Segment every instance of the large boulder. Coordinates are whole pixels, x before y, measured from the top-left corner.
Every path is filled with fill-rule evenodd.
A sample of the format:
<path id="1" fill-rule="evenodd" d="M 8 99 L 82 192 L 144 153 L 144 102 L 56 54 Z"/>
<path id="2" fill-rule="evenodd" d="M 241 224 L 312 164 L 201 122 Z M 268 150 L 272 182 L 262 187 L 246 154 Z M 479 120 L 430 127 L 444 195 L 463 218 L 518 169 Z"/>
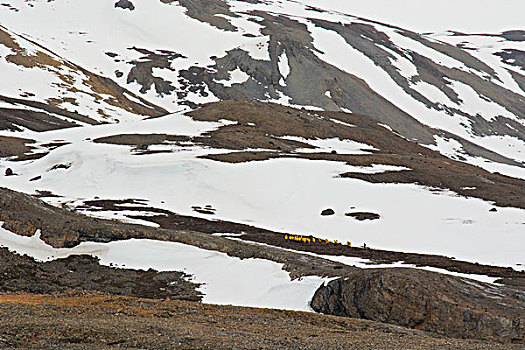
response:
<path id="1" fill-rule="evenodd" d="M 422 270 L 403 268 L 392 269 L 370 269 L 359 271 L 347 277 L 331 281 L 317 290 L 311 302 L 311 306 L 315 311 L 328 314 L 373 320 L 432 332 L 456 338 L 472 338 L 494 340 L 511 343 L 525 343 L 525 291 Z"/>
<path id="2" fill-rule="evenodd" d="M 114 6 L 116 8 L 118 7 L 124 9 L 128 9 L 131 11 L 133 11 L 135 8 L 131 1 L 127 0 L 120 0 L 116 2 Z"/>
<path id="3" fill-rule="evenodd" d="M 333 209 L 329 208 L 322 210 L 321 215 L 324 216 L 330 216 L 335 214 L 335 211 Z"/>

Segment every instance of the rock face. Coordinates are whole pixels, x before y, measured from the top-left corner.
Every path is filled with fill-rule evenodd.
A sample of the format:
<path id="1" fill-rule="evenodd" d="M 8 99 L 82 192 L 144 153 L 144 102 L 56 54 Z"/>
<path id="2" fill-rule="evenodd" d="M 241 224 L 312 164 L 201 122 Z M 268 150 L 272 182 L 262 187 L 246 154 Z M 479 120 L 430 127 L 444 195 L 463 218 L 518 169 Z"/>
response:
<path id="1" fill-rule="evenodd" d="M 423 330 L 458 338 L 476 338 L 496 340 L 509 343 L 525 343 L 525 292 L 518 290 L 451 276 L 415 269 L 397 268 L 393 269 L 371 269 L 358 272 L 347 278 L 340 278 L 320 287 L 316 292 L 311 302 L 312 308 L 316 311 L 327 314 L 360 318 L 395 324 L 411 328 Z"/>

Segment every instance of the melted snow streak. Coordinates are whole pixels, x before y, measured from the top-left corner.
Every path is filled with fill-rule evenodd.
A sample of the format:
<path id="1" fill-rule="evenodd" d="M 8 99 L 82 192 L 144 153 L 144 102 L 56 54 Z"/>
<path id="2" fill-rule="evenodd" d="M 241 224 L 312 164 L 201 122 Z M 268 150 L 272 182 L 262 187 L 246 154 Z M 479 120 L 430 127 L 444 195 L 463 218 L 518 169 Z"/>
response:
<path id="1" fill-rule="evenodd" d="M 224 253 L 197 248 L 192 246 L 173 242 L 165 242 L 143 239 L 133 239 L 108 243 L 96 243 L 90 242 L 82 243 L 74 248 L 53 248 L 41 240 L 38 230 L 33 237 L 22 237 L 3 229 L 0 224 L 0 247 L 6 247 L 19 254 L 25 254 L 41 261 L 49 261 L 74 255 L 85 254 L 99 258 L 102 265 L 131 269 L 166 271 L 182 271 L 192 276 L 191 281 L 204 284 L 199 288 L 204 295 L 203 302 L 207 303 L 295 310 L 302 311 L 310 311 L 309 302 L 315 291 L 326 279 L 318 277 L 304 277 L 298 280 L 291 280 L 287 272 L 282 269 L 283 264 L 261 259 L 242 259 L 231 257 Z"/>

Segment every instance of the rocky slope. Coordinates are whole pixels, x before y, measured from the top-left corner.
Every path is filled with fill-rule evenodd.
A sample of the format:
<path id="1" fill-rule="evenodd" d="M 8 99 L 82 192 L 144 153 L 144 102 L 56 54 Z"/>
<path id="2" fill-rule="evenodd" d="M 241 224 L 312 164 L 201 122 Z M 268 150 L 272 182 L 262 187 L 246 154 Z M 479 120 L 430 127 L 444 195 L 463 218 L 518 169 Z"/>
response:
<path id="1" fill-rule="evenodd" d="M 38 262 L 27 256 L 22 256 L 10 252 L 5 248 L 0 248 L 0 293 L 15 292 L 24 292 L 36 294 L 48 294 L 73 290 L 82 291 L 97 291 L 117 295 L 123 295 L 150 298 L 168 298 L 195 301 L 199 301 L 202 295 L 196 290 L 198 284 L 191 283 L 186 279 L 191 276 L 178 272 L 159 272 L 152 270 L 147 271 L 113 268 L 100 265 L 96 258 L 85 255 L 72 256 L 48 262 Z"/>
<path id="2" fill-rule="evenodd" d="M 357 349 L 412 349 L 416 350 L 451 349 L 471 350 L 521 349 L 521 345 L 501 344 L 471 340 L 461 340 L 438 337 L 425 332 L 370 321 L 339 317 L 286 311 L 208 305 L 181 301 L 151 300 L 113 296 L 97 293 L 74 293 L 46 295 L 11 294 L 0 294 L 0 348 L 31 348 L 35 349 L 66 348 L 70 349 L 131 348 L 221 349 Z"/>
<path id="3" fill-rule="evenodd" d="M 460 338 L 496 339 L 509 343 L 525 343 L 525 296 L 524 291 L 452 277 L 430 272 L 410 269 L 373 269 L 360 272 L 345 278 L 335 280 L 320 288 L 314 295 L 311 305 L 314 310 L 328 314 L 360 318 L 396 324 L 407 327 Z"/>

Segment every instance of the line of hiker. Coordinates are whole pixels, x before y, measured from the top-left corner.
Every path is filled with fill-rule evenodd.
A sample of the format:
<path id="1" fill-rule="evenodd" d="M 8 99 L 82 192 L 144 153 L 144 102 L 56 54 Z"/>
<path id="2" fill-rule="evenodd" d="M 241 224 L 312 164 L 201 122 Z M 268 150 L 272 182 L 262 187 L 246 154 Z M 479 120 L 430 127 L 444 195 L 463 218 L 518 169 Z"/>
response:
<path id="1" fill-rule="evenodd" d="M 286 235 L 284 236 L 285 240 L 289 240 L 308 244 L 342 244 L 337 240 L 331 241 L 327 239 L 323 239 L 314 237 L 313 236 L 291 235 Z M 351 246 L 351 242 L 347 240 L 346 244 L 347 246 Z"/>

